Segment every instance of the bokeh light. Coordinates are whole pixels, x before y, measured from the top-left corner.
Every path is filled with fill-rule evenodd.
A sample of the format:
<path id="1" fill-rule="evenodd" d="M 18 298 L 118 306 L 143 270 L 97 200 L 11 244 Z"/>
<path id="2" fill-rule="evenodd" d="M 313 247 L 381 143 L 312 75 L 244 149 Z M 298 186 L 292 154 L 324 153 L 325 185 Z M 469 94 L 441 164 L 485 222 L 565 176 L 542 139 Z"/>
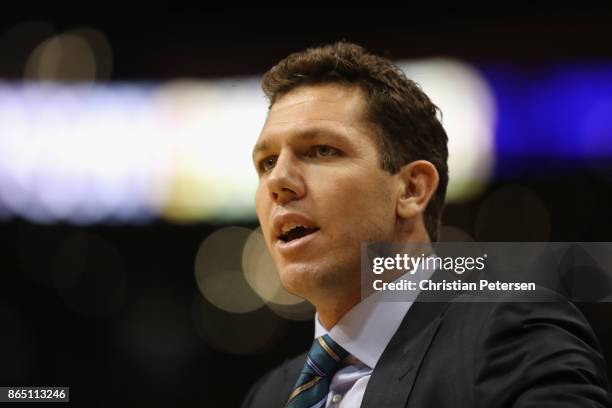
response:
<path id="1" fill-rule="evenodd" d="M 83 87 L 78 85 L 66 86 L 48 83 L 18 87 L 0 83 L 0 163 L 0 198 L 10 211 L 36 222 L 52 222 L 63 219 L 79 225 L 115 219 L 125 222 L 135 222 L 152 217 L 156 211 L 154 200 L 156 182 L 168 173 L 170 159 L 167 138 L 161 135 L 152 112 L 146 106 L 147 88 L 119 85 L 112 89 Z"/>
<path id="2" fill-rule="evenodd" d="M 252 198 L 258 181 L 251 162 L 250 151 L 265 117 L 266 106 L 255 80 L 232 81 L 171 83 L 166 86 L 115 84 L 108 86 L 39 82 L 22 85 L 0 82 L 0 172 L 0 200 L 5 211 L 38 223 L 51 223 L 59 220 L 79 224 L 86 224 L 116 220 L 123 222 L 141 222 L 156 216 L 179 222 L 214 219 L 223 221 L 252 219 L 254 212 Z"/>
<path id="3" fill-rule="evenodd" d="M 74 35 L 86 41 L 94 55 L 96 64 L 96 82 L 103 82 L 111 79 L 113 68 L 113 61 L 114 57 L 112 48 L 108 38 L 104 32 L 91 27 L 83 27 L 69 30 L 67 34 Z"/>
<path id="4" fill-rule="evenodd" d="M 316 310 L 312 304 L 306 301 L 302 301 L 302 302 L 294 304 L 281 304 L 269 303 L 268 306 L 274 313 L 288 320 L 301 321 L 305 321 L 314 319 L 315 314 Z"/>
<path id="5" fill-rule="evenodd" d="M 79 36 L 74 34 L 59 34 L 48 39 L 43 42 L 34 49 L 26 64 L 24 75 L 25 80 L 93 82 L 96 78 L 96 63 L 95 54 L 92 48 L 86 40 Z"/>
<path id="6" fill-rule="evenodd" d="M 220 309 L 234 313 L 247 313 L 262 307 L 264 303 L 260 297 L 251 289 L 244 276 L 241 263 L 243 247 L 251 233 L 250 229 L 232 226 L 219 229 L 208 236 L 201 244 L 196 255 L 195 264 L 195 276 L 198 287 L 202 295 L 211 303 Z"/>
<path id="7" fill-rule="evenodd" d="M 265 307 L 250 313 L 229 313 L 215 307 L 205 299 L 197 292 L 193 300 L 193 319 L 196 329 L 200 335 L 211 347 L 224 352 L 234 354 L 250 354 L 274 347 L 286 329 L 286 323 L 275 314 Z"/>
<path id="8" fill-rule="evenodd" d="M 303 299 L 289 293 L 285 290 L 280 281 L 278 272 L 271 256 L 268 250 L 260 226 L 250 234 L 250 235 L 244 246 L 242 257 L 242 264 L 246 279 L 249 284 L 258 295 L 268 302 L 283 305 L 290 305 L 303 302 Z"/>
<path id="9" fill-rule="evenodd" d="M 110 44 L 105 34 L 98 30 L 88 27 L 83 27 L 52 36 L 44 40 L 34 48 L 27 60 L 24 70 L 24 78 L 29 81 L 55 81 L 89 83 L 96 81 L 104 81 L 110 79 L 113 61 L 113 56 Z"/>
<path id="10" fill-rule="evenodd" d="M 160 212 L 172 220 L 184 221 L 214 216 L 218 219 L 240 218 L 254 214 L 252 200 L 257 184 L 257 177 L 252 164 L 251 151 L 265 119 L 267 105 L 256 78 L 243 78 L 233 80 L 203 81 L 173 81 L 160 88 L 155 96 L 155 108 L 164 122 L 171 130 L 174 139 L 173 152 L 173 170 L 170 189 Z"/>
<path id="11" fill-rule="evenodd" d="M 65 220 L 79 225 L 114 220 L 125 222 L 141 222 L 156 216 L 182 223 L 212 219 L 224 221 L 253 219 L 253 196 L 258 182 L 251 161 L 251 149 L 265 120 L 267 104 L 257 78 L 224 79 L 209 81 L 183 79 L 161 84 L 114 84 L 107 86 L 82 84 L 108 77 L 112 68 L 112 50 L 104 34 L 89 27 L 69 31 L 44 40 L 33 53 L 28 67 L 34 78 L 82 80 L 77 84 L 38 82 L 20 86 L 0 82 L 0 131 L 5 137 L 0 142 L 0 199 L 7 210 L 35 222 L 46 223 Z M 461 62 L 449 60 L 428 60 L 400 64 L 410 77 L 418 81 L 444 112 L 443 121 L 449 135 L 451 181 L 448 192 L 449 201 L 465 200 L 477 193 L 487 182 L 493 161 L 492 136 L 495 108 L 486 84 L 474 69 Z M 95 61 L 95 73 L 61 71 L 69 54 L 70 60 Z"/>
<path id="12" fill-rule="evenodd" d="M 495 100 L 492 91 L 484 77 L 473 66 L 461 61 L 441 58 L 421 61 L 410 61 L 400 62 L 399 65 L 409 78 L 417 82 L 431 99 L 442 111 L 441 119 L 449 139 L 448 147 L 449 153 L 448 163 L 450 178 L 447 193 L 447 202 L 465 202 L 479 193 L 486 187 L 491 177 L 495 158 L 494 143 L 496 112 Z"/>
<path id="13" fill-rule="evenodd" d="M 265 300 L 269 308 L 280 316 L 290 320 L 306 320 L 311 319 L 314 315 L 314 309 L 312 305 L 305 300 L 286 291 L 280 280 L 279 275 L 272 258 L 268 250 L 260 226 L 250 234 L 250 236 L 244 246 L 242 257 L 242 264 L 245 277 L 250 286 L 259 296 Z"/>
<path id="14" fill-rule="evenodd" d="M 612 184 L 612 160 L 609 159 L 612 152 L 612 97 L 608 100 L 600 101 L 593 106 L 584 119 L 579 140 L 580 144 L 579 150 L 591 157 L 585 163 L 596 176 Z"/>

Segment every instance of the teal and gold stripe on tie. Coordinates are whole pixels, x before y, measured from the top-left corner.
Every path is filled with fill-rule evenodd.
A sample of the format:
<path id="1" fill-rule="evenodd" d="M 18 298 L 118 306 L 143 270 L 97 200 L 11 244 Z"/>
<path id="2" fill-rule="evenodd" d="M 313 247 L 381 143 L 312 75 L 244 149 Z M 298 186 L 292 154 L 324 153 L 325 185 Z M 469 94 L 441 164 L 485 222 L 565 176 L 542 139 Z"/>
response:
<path id="1" fill-rule="evenodd" d="M 325 335 L 315 339 L 306 359 L 306 362 L 297 381 L 293 391 L 290 395 L 285 408 L 319 408 L 324 406 L 326 402 L 332 377 L 339 368 L 343 359 L 347 357 L 349 353 L 331 339 L 330 335 Z"/>

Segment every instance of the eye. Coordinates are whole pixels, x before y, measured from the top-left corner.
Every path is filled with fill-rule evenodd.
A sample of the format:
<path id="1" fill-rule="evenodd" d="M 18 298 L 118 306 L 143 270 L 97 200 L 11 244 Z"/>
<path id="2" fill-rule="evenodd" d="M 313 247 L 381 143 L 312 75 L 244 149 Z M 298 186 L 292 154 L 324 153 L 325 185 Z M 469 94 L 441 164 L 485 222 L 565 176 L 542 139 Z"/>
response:
<path id="1" fill-rule="evenodd" d="M 332 147 L 324 145 L 319 145 L 314 147 L 313 151 L 314 155 L 321 157 L 325 157 L 334 156 L 340 153 L 339 152 L 338 150 Z"/>
<path id="2" fill-rule="evenodd" d="M 271 170 L 274 166 L 276 164 L 277 158 L 276 156 L 270 156 L 260 161 L 259 167 L 261 171 L 266 172 Z"/>

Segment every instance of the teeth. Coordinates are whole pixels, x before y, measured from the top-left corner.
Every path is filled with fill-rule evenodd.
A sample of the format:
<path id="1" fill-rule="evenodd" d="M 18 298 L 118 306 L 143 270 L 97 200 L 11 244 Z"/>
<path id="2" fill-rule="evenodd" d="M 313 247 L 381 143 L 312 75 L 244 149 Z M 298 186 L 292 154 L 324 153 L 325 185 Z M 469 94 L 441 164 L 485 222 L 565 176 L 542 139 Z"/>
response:
<path id="1" fill-rule="evenodd" d="M 301 227 L 306 228 L 304 225 L 295 223 L 288 223 L 282 226 L 282 233 L 284 234 L 293 229 L 297 227 Z"/>

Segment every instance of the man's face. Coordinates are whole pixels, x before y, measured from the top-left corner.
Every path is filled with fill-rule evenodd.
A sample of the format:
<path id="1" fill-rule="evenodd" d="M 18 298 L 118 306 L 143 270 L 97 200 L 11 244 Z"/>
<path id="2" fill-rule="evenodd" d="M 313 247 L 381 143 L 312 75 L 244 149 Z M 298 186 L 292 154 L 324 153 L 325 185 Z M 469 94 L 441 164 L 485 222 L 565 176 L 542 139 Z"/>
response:
<path id="1" fill-rule="evenodd" d="M 280 273 L 280 278 L 287 290 L 312 301 L 312 297 L 360 293 L 360 246 L 362 242 L 393 241 L 396 227 L 396 199 L 399 192 L 397 178 L 379 167 L 379 157 L 373 125 L 364 120 L 366 105 L 362 89 L 335 84 L 323 84 L 298 87 L 276 101 L 271 109 L 254 150 L 254 162 L 260 177 L 255 199 L 257 213 L 267 245 Z"/>

